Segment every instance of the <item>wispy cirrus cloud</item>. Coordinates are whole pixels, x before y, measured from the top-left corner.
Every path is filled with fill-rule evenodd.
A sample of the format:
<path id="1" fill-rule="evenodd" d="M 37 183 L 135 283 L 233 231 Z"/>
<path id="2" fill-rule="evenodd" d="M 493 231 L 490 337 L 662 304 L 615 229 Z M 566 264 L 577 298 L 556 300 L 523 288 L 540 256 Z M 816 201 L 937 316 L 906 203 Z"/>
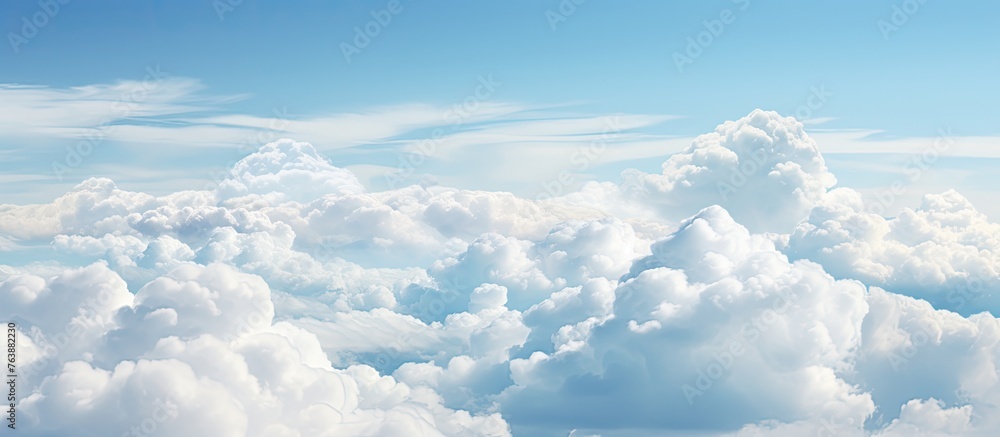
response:
<path id="1" fill-rule="evenodd" d="M 620 131 L 613 141 L 624 151 L 632 142 L 648 142 L 665 136 L 641 133 L 645 129 L 679 117 L 664 115 L 626 114 L 607 116 L 571 112 L 567 106 L 535 105 L 493 99 L 493 94 L 476 92 L 452 105 L 415 103 L 376 107 L 340 113 L 302 113 L 288 107 L 273 108 L 268 114 L 251 114 L 240 111 L 234 104 L 250 97 L 245 95 L 212 95 L 198 79 L 171 76 L 152 69 L 145 79 L 66 88 L 17 85 L 0 85 L 0 112 L 8 122 L 0 122 L 0 140 L 31 155 L 34 164 L 48 172 L 47 160 L 71 183 L 89 176 L 108 176 L 127 184 L 136 177 L 136 162 L 124 166 L 113 157 L 139 151 L 157 165 L 155 173 L 173 173 L 171 180 L 186 184 L 171 189 L 200 188 L 212 170 L 227 167 L 226 160 L 234 160 L 279 137 L 313 142 L 321 152 L 338 154 L 340 163 L 350 168 L 367 168 L 368 180 L 377 180 L 396 170 L 397 162 L 417 150 L 416 146 L 432 137 L 436 149 L 425 158 L 441 165 L 471 156 L 478 156 L 455 169 L 454 177 L 465 178 L 487 171 L 540 179 L 557 164 L 566 160 L 575 149 L 599 138 L 610 129 Z M 503 150 L 520 150 L 532 159 L 512 161 L 499 156 L 487 146 L 501 145 Z M 83 154 L 64 150 L 85 141 Z M 19 182 L 29 191 L 33 182 L 22 178 Z"/>
<path id="2" fill-rule="evenodd" d="M 473 94 L 453 105 L 417 103 L 372 107 L 357 111 L 303 113 L 289 107 L 274 108 L 268 113 L 246 113 L 237 105 L 251 95 L 215 95 L 198 79 L 172 76 L 151 66 L 143 79 L 70 87 L 58 87 L 12 84 L 0 85 L 0 139 L 11 153 L 8 165 L 0 170 L 20 193 L 56 193 L 89 176 L 109 176 L 123 183 L 146 188 L 150 174 L 167 175 L 174 185 L 165 190 L 200 188 L 211 180 L 211 174 L 268 142 L 284 137 L 313 143 L 322 152 L 335 155 L 337 163 L 358 172 L 363 182 L 372 189 L 422 182 L 431 173 L 435 182 L 509 191 L 530 196 L 538 195 L 541 185 L 567 171 L 572 172 L 575 187 L 582 180 L 613 177 L 627 166 L 648 164 L 652 170 L 665 156 L 685 150 L 695 137 L 683 131 L 683 116 L 658 114 L 595 114 L 574 110 L 574 105 L 542 105 L 498 100 L 493 93 Z M 831 157 L 878 153 L 903 155 L 923 153 L 935 137 L 888 138 L 885 132 L 869 129 L 819 129 L 809 132 Z M 962 136 L 952 133 L 955 143 L 941 154 L 945 156 L 999 158 L 996 136 Z M 69 170 L 66 148 L 85 140 L 94 143 L 94 153 Z M 29 176 L 15 161 L 38 167 L 34 174 L 52 173 L 48 161 L 67 169 L 64 182 Z M 123 164 L 115 157 L 138 153 L 148 157 L 148 162 Z M 835 116 L 805 120 L 814 125 L 823 125 Z M 600 142 L 600 154 L 589 149 Z M 398 177 L 393 185 L 384 181 Z"/>

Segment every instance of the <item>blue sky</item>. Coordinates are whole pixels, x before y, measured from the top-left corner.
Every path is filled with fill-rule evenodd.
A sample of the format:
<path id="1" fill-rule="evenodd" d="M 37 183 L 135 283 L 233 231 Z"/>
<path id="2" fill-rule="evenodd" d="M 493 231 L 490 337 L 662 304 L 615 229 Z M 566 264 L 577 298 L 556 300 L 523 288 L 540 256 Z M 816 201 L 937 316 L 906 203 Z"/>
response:
<path id="1" fill-rule="evenodd" d="M 994 158 L 992 137 L 997 135 L 995 96 L 1000 95 L 996 2 L 925 1 L 912 14 L 895 12 L 903 1 L 790 2 L 786 1 L 631 2 L 569 1 L 422 2 L 405 0 L 369 44 L 346 60 L 342 49 L 389 1 L 267 3 L 245 0 L 238 4 L 206 1 L 67 2 L 25 43 L 12 42 L 12 35 L 26 36 L 24 21 L 44 12 L 38 2 L 7 3 L 0 22 L 9 42 L 0 51 L 0 82 L 54 90 L 141 80 L 154 65 L 177 81 L 151 91 L 166 94 L 159 107 L 113 122 L 162 127 L 161 141 L 135 141 L 135 136 L 109 135 L 84 162 L 61 180 L 39 176 L 53 174 L 51 163 L 66 161 L 64 147 L 75 144 L 79 135 L 4 134 L 0 142 L 15 158 L 0 166 L 5 181 L 19 188 L 10 201 L 47 200 L 88 176 L 108 175 L 126 186 L 174 188 L 202 186 L 209 175 L 249 152 L 231 146 L 235 140 L 204 136 L 213 147 L 186 148 L 199 133 L 170 131 L 185 125 L 206 125 L 206 117 L 237 115 L 256 117 L 264 125 L 277 110 L 293 120 L 367 113 L 377 125 L 396 124 L 396 131 L 355 135 L 347 147 L 335 137 L 315 137 L 292 130 L 283 135 L 313 142 L 338 165 L 353 167 L 372 188 L 385 186 L 383 175 L 397 166 L 406 141 L 426 138 L 443 112 L 473 94 L 482 77 L 501 84 L 483 103 L 507 108 L 480 110 L 447 133 L 475 131 L 498 121 L 572 119 L 626 114 L 649 117 L 628 129 L 636 138 L 621 138 L 622 143 L 647 142 L 644 152 L 600 160 L 578 178 L 612 180 L 626 167 L 655 170 L 666 155 L 678 151 L 692 137 L 761 107 L 794 116 L 818 88 L 830 96 L 810 114 L 810 127 L 838 174 L 858 174 L 840 182 L 864 189 L 898 173 L 898 162 L 919 151 L 944 127 L 967 140 L 958 157 Z M 537 152 L 551 164 L 513 176 L 501 146 L 523 140 L 508 139 L 452 156 L 436 150 L 421 167 L 447 184 L 532 194 L 573 151 L 572 136 L 594 132 L 578 127 L 537 132 L 564 146 Z M 707 45 L 680 70 L 675 61 L 701 33 Z M 391 112 L 406 105 L 419 105 L 434 115 L 403 120 Z M 995 178 L 962 170 L 970 192 Z M 716 37 L 704 38 L 726 9 L 732 14 Z M 958 171 L 968 160 L 957 159 L 934 166 L 939 172 Z M 59 116 L 41 111 L 39 124 L 59 125 Z M 51 96 L 35 96 L 26 105 L 49 106 Z M 509 177 L 477 178 L 490 169 Z M 880 165 L 879 171 L 858 169 L 859 163 Z M 889 31 L 878 22 L 895 23 L 900 24 Z M 657 149 L 656 140 L 676 140 Z M 862 156 L 833 155 L 861 150 Z M 469 171 L 454 170 L 458 161 Z M 73 127 L 88 128 L 86 120 Z"/>
<path id="2" fill-rule="evenodd" d="M 0 14 L 0 320 L 20 341 L 17 417 L 29 434 L 107 436 L 154 425 L 162 435 L 329 435 L 634 437 L 677 435 L 1000 436 L 1000 216 L 999 3 L 982 1 L 907 0 L 827 1 L 402 0 L 263 2 L 248 0 L 153 1 L 7 0 Z"/>

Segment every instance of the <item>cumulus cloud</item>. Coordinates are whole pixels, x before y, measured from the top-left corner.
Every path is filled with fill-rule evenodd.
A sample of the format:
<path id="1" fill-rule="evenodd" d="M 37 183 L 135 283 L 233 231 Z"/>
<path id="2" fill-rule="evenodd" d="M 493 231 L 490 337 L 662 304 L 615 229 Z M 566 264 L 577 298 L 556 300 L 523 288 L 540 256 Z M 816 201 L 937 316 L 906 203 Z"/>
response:
<path id="1" fill-rule="evenodd" d="M 1000 306 L 1000 225 L 991 222 L 965 198 L 953 190 L 941 194 L 926 195 L 918 208 L 905 208 L 893 218 L 887 218 L 872 212 L 876 204 L 865 205 L 859 193 L 849 189 L 838 189 L 830 193 L 830 200 L 815 207 L 787 238 L 785 250 L 792 258 L 817 260 L 834 276 L 855 278 L 900 293 L 925 299 L 939 308 L 946 308 L 968 314 L 980 311 L 999 311 Z"/>
<path id="2" fill-rule="evenodd" d="M 222 264 L 181 266 L 146 285 L 133 296 L 123 289 L 124 282 L 100 263 L 47 281 L 33 276 L 10 279 L 0 284 L 5 309 L 12 308 L 23 337 L 36 338 L 57 336 L 73 323 L 81 324 L 70 340 L 46 355 L 53 372 L 20 387 L 30 393 L 17 403 L 25 425 L 38 435 L 74 430 L 75 435 L 121 435 L 135 428 L 147 434 L 178 435 L 353 435 L 364 436 L 415 435 L 438 436 L 453 435 L 482 436 L 509 435 L 506 424 L 498 414 L 475 415 L 442 407 L 439 397 L 426 389 L 412 388 L 363 365 L 335 370 L 313 334 L 283 322 L 274 323 L 269 286 L 259 277 L 248 275 Z M 73 297 L 77 300 L 103 292 L 111 296 L 95 301 L 93 312 L 41 311 L 46 304 L 67 309 L 75 307 L 40 300 Z"/>
<path id="3" fill-rule="evenodd" d="M 326 159 L 322 158 L 311 144 L 284 139 L 264 145 L 261 149 L 236 163 L 231 170 L 231 177 L 226 179 L 219 184 L 219 192 L 225 199 L 249 194 L 276 195 L 288 200 L 309 201 L 327 194 L 346 194 L 363 192 L 364 188 L 353 174 L 349 171 L 332 166 Z"/>
<path id="4" fill-rule="evenodd" d="M 715 204 L 725 207 L 741 223 L 755 231 L 786 232 L 808 213 L 809 208 L 822 199 L 827 189 L 836 184 L 836 178 L 828 171 L 818 146 L 805 132 L 802 124 L 793 118 L 781 116 L 774 112 L 756 110 L 745 117 L 719 125 L 714 132 L 697 137 L 686 150 L 670 156 L 662 165 L 662 174 L 648 174 L 635 170 L 626 170 L 622 186 L 609 188 L 620 190 L 630 199 L 651 205 L 668 217 L 679 219 L 692 215 L 702 208 Z"/>
<path id="5" fill-rule="evenodd" d="M 864 204 L 855 191 L 837 187 L 816 144 L 797 121 L 764 111 L 756 111 L 698 138 L 685 151 L 665 158 L 662 175 L 628 171 L 620 182 L 594 182 L 560 198 L 528 199 L 505 193 L 417 185 L 379 192 L 366 190 L 352 172 L 335 166 L 310 144 L 281 139 L 249 154 L 212 188 L 157 196 L 120 189 L 111 179 L 88 179 L 47 205 L 0 205 L 0 242 L 9 259 L 25 259 L 0 268 L 0 319 L 17 322 L 23 375 L 18 408 L 29 435 L 118 435 L 132 431 L 173 435 L 359 436 L 682 435 L 798 436 L 993 435 L 1000 426 L 994 405 L 1000 405 L 1000 324 L 995 317 L 1000 229 L 957 192 L 926 196 L 922 205 L 885 218 Z"/>
<path id="6" fill-rule="evenodd" d="M 513 384 L 498 397 L 508 421 L 532 429 L 602 429 L 602 435 L 631 435 L 697 428 L 721 434 L 786 436 L 799 435 L 987 435 L 996 428 L 995 417 L 999 320 L 984 312 L 969 318 L 944 310 L 935 310 L 928 302 L 896 294 L 852 280 L 835 280 L 813 261 L 789 261 L 766 236 L 751 234 L 719 207 L 710 207 L 682 223 L 678 232 L 652 245 L 652 254 L 634 263 L 612 294 L 613 306 L 608 316 L 566 326 L 551 340 L 558 345 L 552 352 L 537 351 L 509 362 Z"/>
<path id="7" fill-rule="evenodd" d="M 769 421 L 746 426 L 736 434 L 741 436 L 850 435 L 880 437 L 897 436 L 968 436 L 983 437 L 995 434 L 1000 425 L 997 420 L 998 380 L 998 358 L 1000 354 L 1000 320 L 984 312 L 967 318 L 946 310 L 937 310 L 926 301 L 892 293 L 872 286 L 867 298 L 869 309 L 862 324 L 860 347 L 854 354 L 854 369 L 845 378 L 866 388 L 877 407 L 867 426 L 830 417 L 819 417 L 788 423 Z"/>
<path id="8" fill-rule="evenodd" d="M 811 262 L 789 263 L 766 238 L 750 234 L 720 207 L 710 207 L 684 223 L 676 234 L 653 245 L 653 254 L 635 263 L 632 270 L 616 288 L 611 319 L 589 326 L 578 327 L 580 345 L 548 354 L 540 352 L 510 362 L 514 385 L 504 393 L 504 410 L 512 420 L 558 424 L 568 427 L 706 428 L 729 427 L 765 418 L 800 419 L 814 415 L 862 421 L 874 409 L 870 396 L 837 374 L 849 366 L 851 351 L 859 345 L 861 322 L 867 309 L 861 283 L 835 280 Z M 720 418 L 717 411 L 724 408 L 730 413 Z"/>

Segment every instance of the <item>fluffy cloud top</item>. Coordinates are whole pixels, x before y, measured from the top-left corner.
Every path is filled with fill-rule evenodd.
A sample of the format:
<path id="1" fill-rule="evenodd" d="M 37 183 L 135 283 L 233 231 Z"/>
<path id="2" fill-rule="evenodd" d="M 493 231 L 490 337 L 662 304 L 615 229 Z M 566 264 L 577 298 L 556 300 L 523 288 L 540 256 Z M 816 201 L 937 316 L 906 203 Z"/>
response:
<path id="1" fill-rule="evenodd" d="M 260 150 L 237 162 L 231 170 L 231 177 L 221 182 L 218 188 L 221 195 L 227 198 L 250 194 L 268 195 L 273 194 L 289 200 L 307 201 L 329 194 L 344 194 L 364 192 L 364 188 L 352 172 L 332 166 L 311 144 L 284 139 L 263 146 Z"/>
<path id="2" fill-rule="evenodd" d="M 923 204 L 889 219 L 864 206 L 859 193 L 835 185 L 816 144 L 796 120 L 756 110 L 695 140 L 686 151 L 666 158 L 661 175 L 627 171 L 621 182 L 589 183 L 578 192 L 546 200 L 523 199 L 511 194 L 417 185 L 381 192 L 366 192 L 351 172 L 334 166 L 307 143 L 279 140 L 242 159 L 214 189 L 155 196 L 120 189 L 109 179 L 89 179 L 47 205 L 0 205 L 0 250 L 22 262 L 0 267 L 0 318 L 17 323 L 20 341 L 19 424 L 28 435 L 154 435 L 367 436 L 686 435 L 802 436 L 996 435 L 1000 392 L 1000 322 L 996 320 L 1000 230 L 956 192 L 927 196 Z"/>
<path id="3" fill-rule="evenodd" d="M 827 189 L 836 183 L 836 178 L 828 171 L 818 146 L 804 131 L 802 124 L 793 118 L 766 111 L 757 110 L 743 118 L 721 124 L 714 132 L 697 137 L 685 151 L 673 155 L 663 163 L 663 174 L 647 174 L 632 170 L 625 172 L 624 190 L 643 197 L 672 217 L 684 218 L 709 205 L 718 204 L 730 211 L 737 220 L 752 230 L 779 232 L 785 231 L 805 216 L 809 208 L 822 199 Z"/>
<path id="4" fill-rule="evenodd" d="M 815 260 L 836 276 L 856 278 L 897 292 L 925 299 L 936 306 L 968 314 L 976 311 L 1000 311 L 1000 225 L 991 222 L 960 194 L 952 190 L 939 195 L 927 195 L 918 209 L 904 208 L 896 217 L 886 218 L 872 212 L 872 205 L 866 206 L 857 192 L 849 189 L 838 189 L 830 193 L 831 199 L 815 207 L 807 219 L 798 225 L 787 239 L 785 250 L 791 257 Z"/>
<path id="5" fill-rule="evenodd" d="M 22 354 L 21 365 L 28 369 L 54 369 L 43 378 L 23 378 L 20 389 L 30 393 L 19 402 L 22 425 L 37 435 L 75 430 L 73 435 L 144 435 L 303 436 L 338 435 L 379 436 L 408 435 L 437 436 L 493 436 L 510 435 L 500 415 L 475 415 L 442 407 L 439 397 L 424 389 L 408 387 L 365 366 L 334 369 L 313 334 L 283 322 L 274 323 L 269 287 L 263 280 L 222 264 L 181 266 L 146 285 L 133 296 L 124 290 L 124 282 L 100 263 L 49 280 L 27 276 L 9 279 L 0 284 L 0 298 L 8 320 L 18 320 L 20 335 L 44 353 Z M 78 314 L 36 310 L 44 306 L 73 307 L 42 299 L 58 299 L 60 295 L 94 299 L 92 309 L 84 305 Z M 60 336 L 70 338 L 58 345 Z"/>
<path id="6" fill-rule="evenodd" d="M 505 410 L 512 420 L 587 426 L 699 428 L 731 427 L 768 418 L 792 421 L 814 416 L 848 419 L 861 423 L 874 407 L 870 396 L 838 375 L 849 366 L 852 351 L 859 346 L 861 323 L 867 310 L 864 286 L 854 281 L 836 281 L 811 262 L 789 263 L 766 238 L 750 234 L 720 207 L 710 207 L 682 224 L 679 232 L 653 245 L 653 254 L 635 263 L 615 292 L 612 317 L 582 333 L 583 346 L 550 354 L 539 353 L 510 362 L 514 385 L 504 394 Z M 729 411 L 725 417 L 718 417 L 720 407 Z"/>

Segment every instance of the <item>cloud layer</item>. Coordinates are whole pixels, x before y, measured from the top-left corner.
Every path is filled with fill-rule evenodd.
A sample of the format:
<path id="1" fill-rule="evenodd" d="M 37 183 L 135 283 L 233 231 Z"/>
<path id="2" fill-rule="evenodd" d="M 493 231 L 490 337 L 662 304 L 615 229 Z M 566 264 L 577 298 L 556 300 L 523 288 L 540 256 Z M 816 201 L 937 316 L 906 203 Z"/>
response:
<path id="1" fill-rule="evenodd" d="M 0 205 L 0 250 L 18 261 L 0 268 L 0 318 L 17 323 L 20 342 L 19 425 L 30 435 L 126 435 L 134 428 L 146 435 L 375 436 L 682 435 L 693 430 L 710 435 L 991 435 L 996 433 L 1000 350 L 998 228 L 956 191 L 928 195 L 921 206 L 884 218 L 851 189 L 837 187 L 817 144 L 796 120 L 765 111 L 756 111 L 696 139 L 687 149 L 666 159 L 661 175 L 628 170 L 618 182 L 592 182 L 574 192 L 528 200 L 506 193 L 421 185 L 369 192 L 351 171 L 334 166 L 310 144 L 286 140 L 269 143 L 240 161 L 213 187 L 158 196 L 119 189 L 111 179 L 88 179 L 47 205 Z"/>

